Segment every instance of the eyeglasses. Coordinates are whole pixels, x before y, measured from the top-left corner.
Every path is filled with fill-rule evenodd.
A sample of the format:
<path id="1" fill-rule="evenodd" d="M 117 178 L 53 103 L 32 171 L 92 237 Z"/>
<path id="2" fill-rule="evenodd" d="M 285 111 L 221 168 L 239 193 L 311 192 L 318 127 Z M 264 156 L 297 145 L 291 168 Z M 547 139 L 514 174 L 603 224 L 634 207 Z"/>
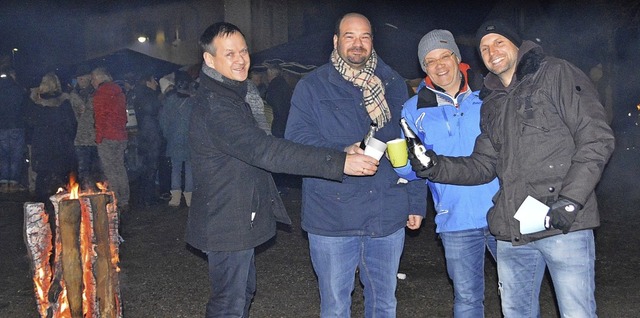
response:
<path id="1" fill-rule="evenodd" d="M 426 68 L 432 68 L 441 63 L 447 63 L 451 61 L 453 57 L 454 53 L 455 52 L 450 52 L 452 53 L 445 54 L 439 58 L 438 59 L 434 59 L 424 60 L 422 65 Z"/>

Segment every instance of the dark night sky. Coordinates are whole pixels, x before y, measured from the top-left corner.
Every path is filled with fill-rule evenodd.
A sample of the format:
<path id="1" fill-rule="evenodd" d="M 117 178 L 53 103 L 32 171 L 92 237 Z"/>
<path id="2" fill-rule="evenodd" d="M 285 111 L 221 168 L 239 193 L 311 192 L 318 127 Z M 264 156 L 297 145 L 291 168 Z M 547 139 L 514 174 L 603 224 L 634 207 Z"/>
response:
<path id="1" fill-rule="evenodd" d="M 386 28 L 385 23 L 393 25 L 398 30 L 391 40 L 399 45 L 396 52 L 391 48 L 387 49 L 385 60 L 392 59 L 389 55 L 404 54 L 402 59 L 414 59 L 417 42 L 422 35 L 435 28 L 449 29 L 457 36 L 474 34 L 476 29 L 487 17 L 503 16 L 516 16 L 516 4 L 498 0 L 476 1 L 384 1 L 344 0 L 336 1 L 308 2 L 314 6 L 319 7 L 318 14 L 307 18 L 305 29 L 314 31 L 332 29 L 338 15 L 351 11 L 358 11 L 368 16 L 376 28 Z M 616 38 L 617 58 L 628 59 L 614 62 L 625 62 L 637 55 L 638 41 L 638 12 L 640 5 L 639 1 L 613 0 L 618 4 L 608 5 L 633 17 L 627 22 L 603 14 L 601 8 L 595 5 L 569 5 L 570 1 L 544 1 L 537 1 L 537 7 L 522 12 L 527 21 L 533 21 L 524 26 L 529 32 L 524 38 L 539 37 L 546 51 L 571 61 L 585 70 L 599 61 L 613 58 L 604 54 L 606 46 L 604 37 L 607 31 L 616 26 L 622 30 Z M 82 48 L 73 45 L 73 39 L 78 33 L 79 24 L 76 17 L 90 13 L 102 13 L 154 4 L 173 2 L 169 0 L 159 1 L 125 0 L 49 1 L 22 1 L 4 0 L 0 6 L 0 55 L 10 55 L 13 47 L 19 47 L 16 57 L 17 64 L 46 65 L 47 56 L 64 54 L 77 55 Z M 460 48 L 469 59 L 477 58 L 474 48 Z M 404 39 L 415 44 L 402 45 Z M 314 39 L 318 41 L 330 41 L 330 39 Z M 589 0 L 594 3 L 606 1 Z M 417 58 L 409 63 L 418 63 Z"/>
<path id="2" fill-rule="evenodd" d="M 30 74 L 51 70 L 53 66 L 48 61 L 48 57 L 61 55 L 63 61 L 68 56 L 82 56 L 83 50 L 82 44 L 74 45 L 75 38 L 81 36 L 79 17 L 92 13 L 104 13 L 156 4 L 175 2 L 168 0 L 160 1 L 124 0 L 106 1 L 102 0 L 74 1 L 20 1 L 4 0 L 0 6 L 0 55 L 11 56 L 11 50 L 15 47 L 19 49 L 15 54 L 16 68 L 34 77 L 40 75 Z M 382 1 L 342 0 L 327 4 L 326 0 L 312 5 L 319 7 L 318 14 L 307 19 L 305 29 L 315 32 L 319 30 L 331 30 L 338 15 L 352 11 L 361 12 L 369 17 L 377 28 L 387 28 L 386 23 L 398 28 L 398 34 L 406 33 L 407 39 L 414 41 L 407 44 L 401 43 L 415 51 L 415 46 L 422 35 L 434 28 L 447 28 L 455 34 L 473 33 L 492 7 L 494 1 L 474 2 L 470 4 L 466 1 L 443 1 L 436 5 L 428 5 L 423 1 Z M 68 65 L 80 62 L 69 60 Z M 327 14 L 327 7 L 334 11 Z M 330 42 L 330 38 L 322 40 Z M 405 50 L 404 46 L 397 49 Z M 395 41 L 402 41 L 394 37 Z"/>

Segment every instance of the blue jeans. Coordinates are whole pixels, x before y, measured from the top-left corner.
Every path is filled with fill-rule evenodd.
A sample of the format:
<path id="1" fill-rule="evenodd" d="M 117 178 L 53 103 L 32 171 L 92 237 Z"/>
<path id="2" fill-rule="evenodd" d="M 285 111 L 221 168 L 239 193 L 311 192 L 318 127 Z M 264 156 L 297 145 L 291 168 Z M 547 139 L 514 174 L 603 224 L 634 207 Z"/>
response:
<path id="1" fill-rule="evenodd" d="M 182 166 L 184 162 L 184 192 L 193 192 L 193 182 L 191 168 L 191 163 L 189 160 L 185 161 L 171 159 L 171 164 L 172 168 L 171 175 L 171 190 L 182 190 Z"/>
<path id="2" fill-rule="evenodd" d="M 562 235 L 557 235 L 539 240 L 520 246 L 513 246 L 510 242 L 498 241 L 497 248 L 497 261 L 503 313 L 505 318 L 518 317 L 540 317 L 539 298 L 540 287 L 546 267 L 548 267 L 556 295 L 561 317 L 597 317 L 596 312 L 594 271 L 595 253 L 595 244 L 592 230 L 582 230 Z"/>
<path id="3" fill-rule="evenodd" d="M 347 318 L 351 316 L 351 294 L 354 289 L 354 280 L 356 269 L 358 267 L 360 280 L 364 287 L 365 309 L 365 317 L 395 317 L 397 301 L 395 295 L 399 263 L 404 244 L 405 230 L 402 228 L 392 234 L 384 237 L 355 236 L 339 237 L 332 237 L 308 234 L 312 264 L 318 277 L 321 305 L 321 317 L 343 317 Z"/>
<path id="4" fill-rule="evenodd" d="M 227 252 L 211 251 L 207 252 L 208 259 L 209 275 L 211 286 L 211 295 L 206 308 L 206 318 L 221 317 L 249 317 L 249 310 L 256 288 L 256 271 L 254 257 L 254 248 L 245 250 Z"/>
<path id="5" fill-rule="evenodd" d="M 444 232 L 439 234 L 445 250 L 446 264 L 448 274 L 453 283 L 454 291 L 454 300 L 453 313 L 455 318 L 467 317 L 472 318 L 484 317 L 484 291 L 485 287 L 484 270 L 485 252 L 487 248 L 494 259 L 496 254 L 496 239 L 490 233 L 487 227 L 486 228 L 449 232 Z"/>
<path id="6" fill-rule="evenodd" d="M 25 157 L 25 134 L 24 129 L 0 129 L 0 180 L 3 182 L 7 182 L 11 181 L 20 183 L 21 179 L 21 174 Z"/>

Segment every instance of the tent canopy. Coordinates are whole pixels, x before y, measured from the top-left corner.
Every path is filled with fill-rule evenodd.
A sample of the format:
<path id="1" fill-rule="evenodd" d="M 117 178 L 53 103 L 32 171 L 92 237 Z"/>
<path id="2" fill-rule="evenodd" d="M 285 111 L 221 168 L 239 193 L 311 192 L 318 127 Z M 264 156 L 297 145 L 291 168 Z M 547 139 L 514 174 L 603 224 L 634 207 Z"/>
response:
<path id="1" fill-rule="evenodd" d="M 406 79 L 423 78 L 425 75 L 420 66 L 417 55 L 417 48 L 423 34 L 401 29 L 389 24 L 374 26 L 374 48 L 381 59 Z M 252 65 L 257 66 L 268 60 L 278 59 L 288 62 L 294 62 L 304 65 L 319 66 L 328 62 L 333 46 L 333 30 L 325 30 L 308 36 L 302 37 L 286 43 L 255 53 L 251 55 Z M 474 47 L 468 45 L 467 41 L 457 41 L 462 55 L 462 60 L 471 65 L 475 70 L 483 64 L 478 60 Z"/>
<path id="2" fill-rule="evenodd" d="M 109 71 L 114 79 L 123 79 L 125 74 L 129 73 L 144 74 L 151 74 L 158 78 L 177 70 L 182 66 L 170 62 L 159 59 L 125 48 L 108 54 L 81 62 L 63 66 L 56 68 L 56 74 L 64 81 L 69 81 L 77 75 L 76 72 L 81 66 L 85 66 L 92 70 L 98 67 L 104 67 Z"/>
<path id="3" fill-rule="evenodd" d="M 411 32 L 401 31 L 392 26 L 384 25 L 375 29 L 374 34 L 374 48 L 382 60 L 393 68 L 405 78 L 415 78 L 424 76 L 416 58 L 417 46 L 422 36 Z M 319 66 L 328 62 L 333 48 L 333 30 L 325 30 L 255 53 L 251 56 L 253 66 L 258 65 L 268 60 L 279 59 L 289 62 L 295 62 L 304 65 L 310 65 Z"/>

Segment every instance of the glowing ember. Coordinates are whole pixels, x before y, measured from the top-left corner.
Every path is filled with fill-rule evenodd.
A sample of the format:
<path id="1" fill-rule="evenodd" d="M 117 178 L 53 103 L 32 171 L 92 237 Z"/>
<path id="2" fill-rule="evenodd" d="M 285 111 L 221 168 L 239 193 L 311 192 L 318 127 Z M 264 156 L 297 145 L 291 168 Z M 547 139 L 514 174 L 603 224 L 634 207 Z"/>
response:
<path id="1" fill-rule="evenodd" d="M 52 306 L 47 297 L 51 288 L 53 275 L 51 265 L 49 261 L 53 249 L 51 228 L 49 226 L 49 217 L 44 208 L 44 203 L 25 203 L 24 207 L 25 240 L 27 244 L 27 251 L 29 256 L 33 261 L 32 263 L 34 287 L 36 294 L 36 301 L 41 317 L 46 317 L 48 311 Z"/>
<path id="2" fill-rule="evenodd" d="M 80 226 L 80 244 L 82 264 L 83 274 L 82 280 L 84 286 L 82 295 L 83 311 L 83 317 L 94 317 L 95 304 L 93 301 L 95 298 L 95 278 L 93 275 L 93 263 L 95 260 L 96 256 L 93 245 L 92 239 L 94 236 L 93 225 L 92 227 L 93 220 L 90 202 L 89 200 L 83 198 L 81 206 L 81 218 L 83 221 Z"/>

